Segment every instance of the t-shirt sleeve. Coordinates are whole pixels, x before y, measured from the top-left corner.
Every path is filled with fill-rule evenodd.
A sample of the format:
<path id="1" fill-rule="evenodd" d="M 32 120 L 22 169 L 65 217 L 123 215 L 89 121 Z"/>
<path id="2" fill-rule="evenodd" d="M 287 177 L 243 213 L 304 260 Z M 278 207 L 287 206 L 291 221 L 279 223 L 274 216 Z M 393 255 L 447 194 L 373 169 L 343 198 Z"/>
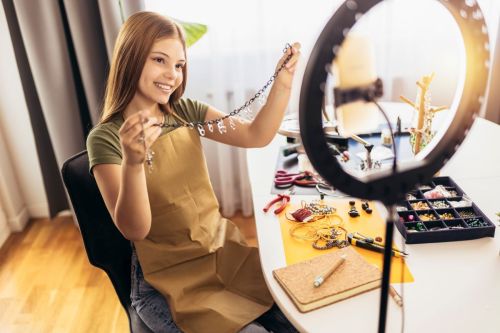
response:
<path id="1" fill-rule="evenodd" d="M 122 155 L 120 142 L 118 133 L 112 130 L 110 125 L 105 124 L 95 128 L 90 132 L 86 142 L 89 160 L 89 170 L 92 174 L 92 168 L 98 164 L 117 164 L 121 165 L 122 161 Z"/>
<path id="2" fill-rule="evenodd" d="M 177 106 L 176 111 L 182 118 L 188 122 L 192 122 L 195 123 L 204 121 L 208 109 L 208 105 L 203 102 L 195 100 L 188 98 L 184 98 L 179 100 Z"/>

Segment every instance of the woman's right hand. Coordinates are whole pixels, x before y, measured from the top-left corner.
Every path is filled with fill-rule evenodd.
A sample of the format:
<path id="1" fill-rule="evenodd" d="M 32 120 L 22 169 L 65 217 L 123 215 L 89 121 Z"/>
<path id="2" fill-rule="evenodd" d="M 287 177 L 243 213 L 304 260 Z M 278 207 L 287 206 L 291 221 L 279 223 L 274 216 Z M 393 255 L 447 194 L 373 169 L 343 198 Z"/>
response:
<path id="1" fill-rule="evenodd" d="M 149 111 L 138 111 L 126 119 L 119 130 L 120 140 L 123 156 L 123 162 L 128 165 L 142 165 L 146 158 L 146 150 L 154 143 L 161 133 L 161 127 L 156 123 L 154 118 L 149 117 Z"/>

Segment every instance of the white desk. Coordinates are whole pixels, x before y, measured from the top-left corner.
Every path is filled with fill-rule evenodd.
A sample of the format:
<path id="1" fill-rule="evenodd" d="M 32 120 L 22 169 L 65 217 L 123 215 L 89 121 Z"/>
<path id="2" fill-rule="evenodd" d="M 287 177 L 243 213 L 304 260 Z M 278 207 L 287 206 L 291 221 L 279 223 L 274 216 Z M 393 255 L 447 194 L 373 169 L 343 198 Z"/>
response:
<path id="1" fill-rule="evenodd" d="M 416 282 L 405 284 L 404 295 L 406 315 L 405 332 L 500 332 L 500 230 L 496 230 L 496 238 L 484 238 L 475 240 L 443 243 L 406 245 L 409 254 L 407 262 Z M 258 242 L 265 279 L 276 302 L 294 325 L 302 332 L 376 332 L 378 327 L 380 288 L 305 314 L 300 313 L 272 276 L 273 269 L 286 266 L 278 219 L 272 214 L 264 214 L 261 209 L 274 195 L 270 194 L 279 147 L 287 142 L 283 136 L 277 136 L 271 144 L 265 148 L 248 150 L 248 165 L 252 189 Z M 498 225 L 495 213 L 500 211 L 500 151 L 493 142 L 500 142 L 500 126 L 478 118 L 460 149 L 443 169 L 441 175 L 450 175 L 493 222 Z M 389 297 L 388 305 L 387 332 L 400 332 L 401 310 Z M 395 242 L 401 246 L 402 237 L 395 227 Z"/>

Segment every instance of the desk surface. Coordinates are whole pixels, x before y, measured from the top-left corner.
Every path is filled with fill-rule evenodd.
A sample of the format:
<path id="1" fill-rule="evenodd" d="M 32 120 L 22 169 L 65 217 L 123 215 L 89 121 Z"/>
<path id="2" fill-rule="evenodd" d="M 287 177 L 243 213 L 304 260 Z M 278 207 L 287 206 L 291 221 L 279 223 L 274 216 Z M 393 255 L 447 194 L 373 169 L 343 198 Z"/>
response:
<path id="1" fill-rule="evenodd" d="M 405 332 L 500 332 L 500 231 L 496 230 L 496 237 L 456 242 L 405 245 L 409 255 L 407 262 L 416 282 L 404 284 L 405 317 Z M 265 148 L 248 150 L 248 163 L 261 261 L 267 284 L 276 302 L 291 321 L 302 332 L 376 332 L 378 324 L 380 289 L 375 290 L 325 307 L 305 314 L 299 312 L 272 276 L 273 269 L 286 266 L 278 219 L 272 214 L 264 214 L 261 209 L 273 196 L 270 192 L 274 174 L 274 168 L 279 147 L 287 142 L 284 137 L 278 136 Z M 500 187 L 500 153 L 493 143 L 500 142 L 500 126 L 483 119 L 477 119 L 462 146 L 442 170 L 441 175 L 451 176 L 489 218 L 498 225 L 495 213 L 500 211 L 499 191 Z M 389 299 L 387 323 L 387 332 L 399 332 L 401 325 L 401 311 L 393 301 Z M 401 246 L 403 239 L 395 227 L 395 242 Z"/>

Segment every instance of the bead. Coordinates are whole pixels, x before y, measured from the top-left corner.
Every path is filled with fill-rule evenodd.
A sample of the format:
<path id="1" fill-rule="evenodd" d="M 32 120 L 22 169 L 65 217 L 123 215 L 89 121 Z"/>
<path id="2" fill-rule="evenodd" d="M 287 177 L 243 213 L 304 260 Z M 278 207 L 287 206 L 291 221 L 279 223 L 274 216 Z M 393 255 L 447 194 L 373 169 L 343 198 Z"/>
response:
<path id="1" fill-rule="evenodd" d="M 472 218 L 476 216 L 476 215 L 473 211 L 469 210 L 464 210 L 466 211 L 458 211 L 460 217 L 463 218 Z"/>
<path id="2" fill-rule="evenodd" d="M 430 213 L 426 213 L 424 214 L 420 214 L 419 217 L 422 221 L 425 221 L 436 220 L 436 216 L 434 214 Z"/>
<path id="3" fill-rule="evenodd" d="M 471 227 L 479 227 L 486 226 L 486 224 L 481 220 L 477 218 L 471 218 L 464 221 Z"/>
<path id="4" fill-rule="evenodd" d="M 416 210 L 425 210 L 430 209 L 430 208 L 426 202 L 422 201 L 417 201 L 419 202 L 415 202 L 411 203 L 412 208 Z"/>
<path id="5" fill-rule="evenodd" d="M 441 200 L 439 201 L 435 201 L 431 202 L 431 206 L 434 208 L 439 209 L 443 208 L 447 208 L 451 207 L 444 201 L 441 201 Z"/>
<path id="6" fill-rule="evenodd" d="M 378 236 L 375 238 L 375 241 L 380 243 L 380 241 L 381 243 L 383 239 L 381 238 L 383 237 Z"/>
<path id="7" fill-rule="evenodd" d="M 446 220 L 454 219 L 454 215 L 451 213 L 444 213 L 439 215 L 441 219 Z"/>

